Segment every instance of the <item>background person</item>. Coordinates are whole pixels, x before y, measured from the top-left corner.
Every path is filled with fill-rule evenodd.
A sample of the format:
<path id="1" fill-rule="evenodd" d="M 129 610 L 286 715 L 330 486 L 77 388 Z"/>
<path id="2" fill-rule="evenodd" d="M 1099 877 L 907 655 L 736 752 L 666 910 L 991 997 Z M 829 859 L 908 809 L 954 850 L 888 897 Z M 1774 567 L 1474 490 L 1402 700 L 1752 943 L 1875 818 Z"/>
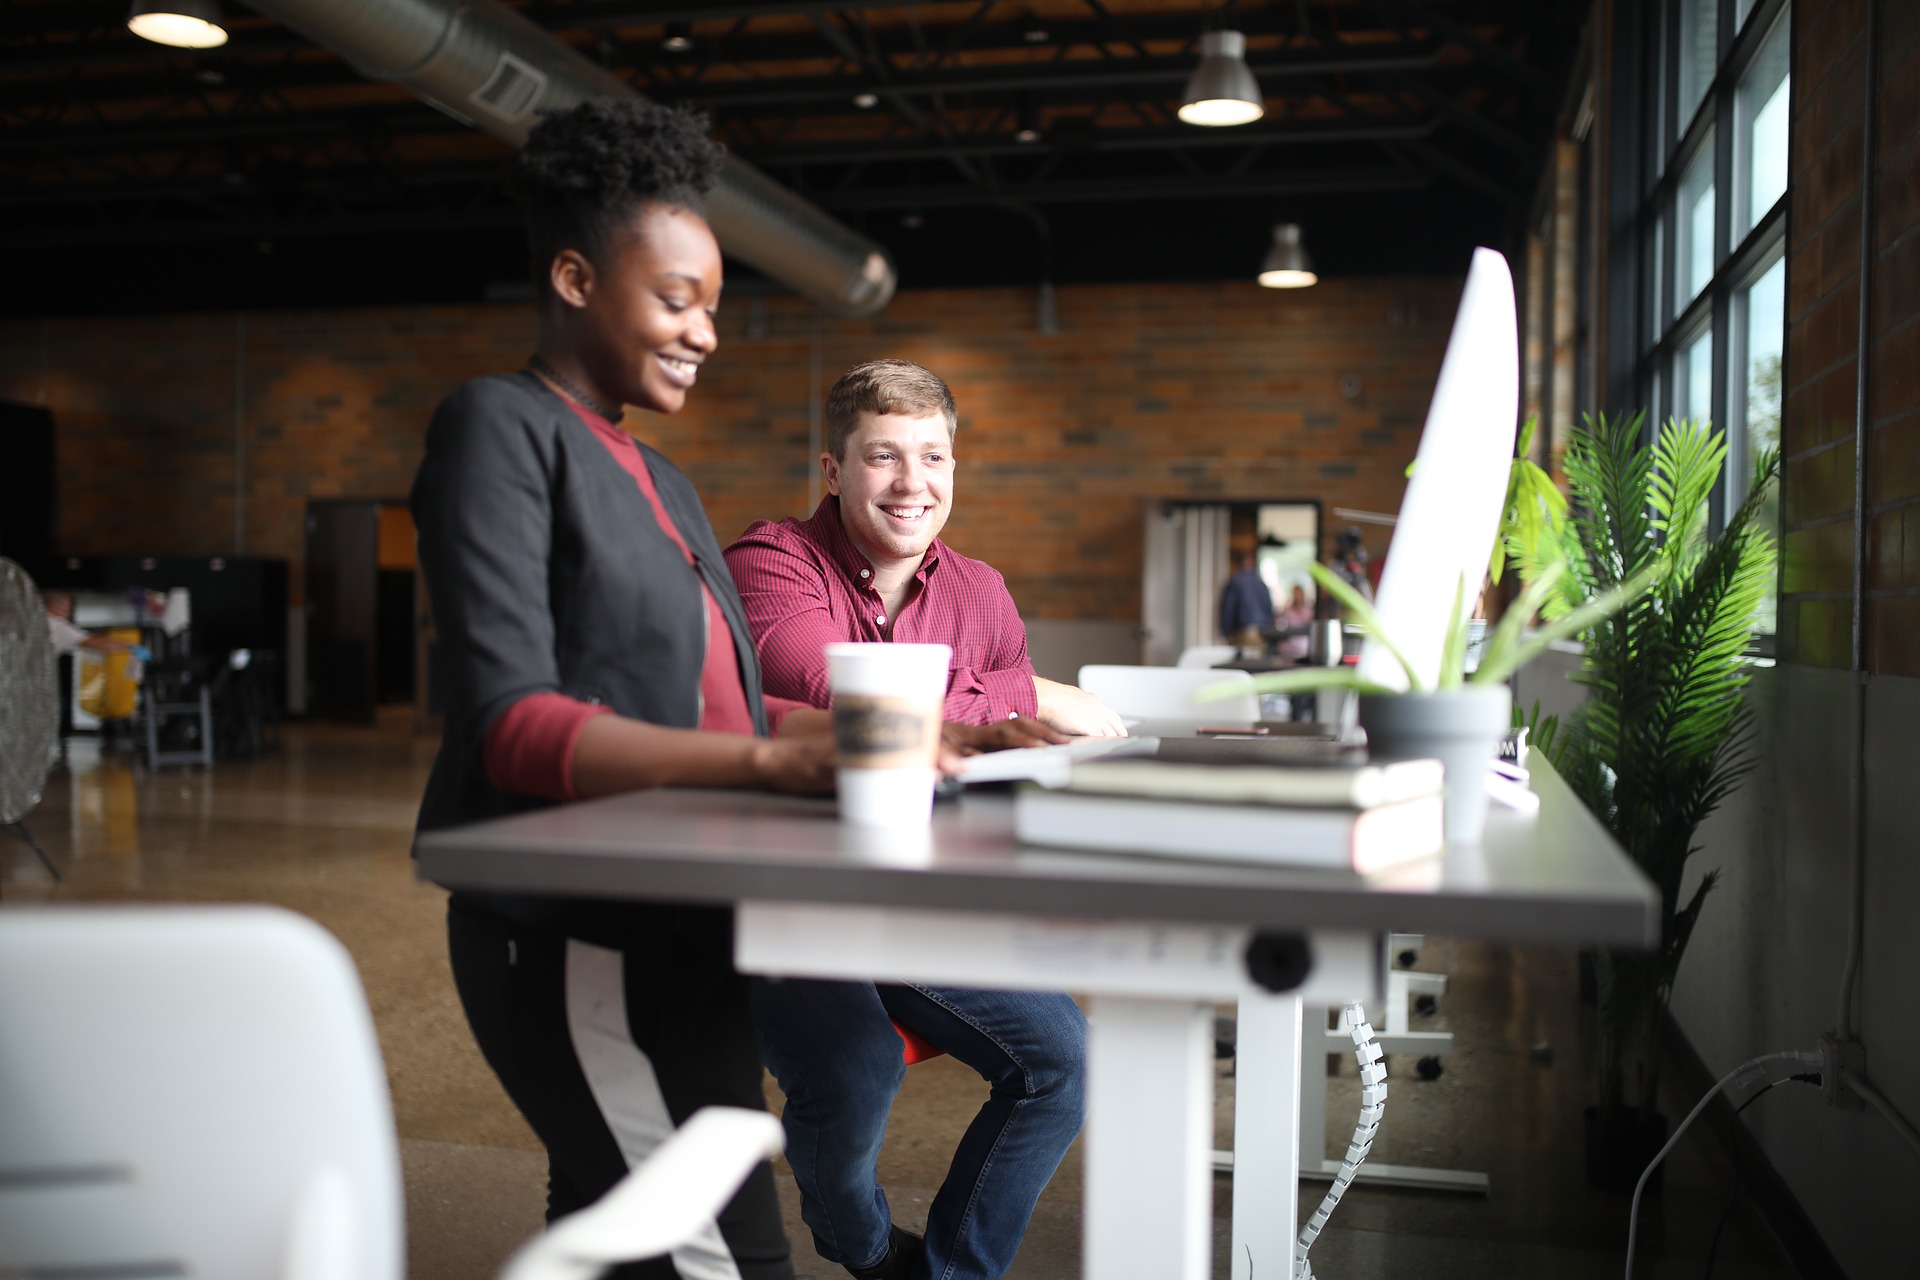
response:
<path id="1" fill-rule="evenodd" d="M 1275 614 L 1269 589 L 1259 573 L 1253 551 L 1242 548 L 1231 553 L 1232 572 L 1222 590 L 1219 613 L 1220 633 L 1225 640 L 1244 650 L 1264 651 L 1266 634 L 1274 628 Z"/>

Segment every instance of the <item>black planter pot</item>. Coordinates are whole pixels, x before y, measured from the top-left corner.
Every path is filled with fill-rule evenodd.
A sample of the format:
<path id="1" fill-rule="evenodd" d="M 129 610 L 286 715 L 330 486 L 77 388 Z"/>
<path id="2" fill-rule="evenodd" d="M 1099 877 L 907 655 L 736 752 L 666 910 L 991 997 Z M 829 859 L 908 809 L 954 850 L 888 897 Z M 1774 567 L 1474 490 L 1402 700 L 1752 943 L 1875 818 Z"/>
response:
<path id="1" fill-rule="evenodd" d="M 1642 1173 L 1667 1140 L 1669 1125 L 1667 1117 L 1659 1112 L 1645 1117 L 1635 1108 L 1623 1108 L 1611 1124 L 1603 1124 L 1597 1107 L 1589 1107 L 1584 1110 L 1586 1171 L 1589 1185 L 1597 1189 L 1631 1193 Z M 1659 1190 L 1665 1163 L 1648 1179 L 1648 1192 Z"/>

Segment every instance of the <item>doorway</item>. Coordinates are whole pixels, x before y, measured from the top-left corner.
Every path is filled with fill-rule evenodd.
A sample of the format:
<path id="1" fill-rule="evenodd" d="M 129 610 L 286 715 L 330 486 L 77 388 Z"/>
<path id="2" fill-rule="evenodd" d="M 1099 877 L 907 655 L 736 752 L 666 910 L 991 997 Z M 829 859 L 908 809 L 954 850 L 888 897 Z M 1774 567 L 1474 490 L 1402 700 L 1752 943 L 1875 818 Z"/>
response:
<path id="1" fill-rule="evenodd" d="M 1142 662 L 1148 665 L 1173 665 L 1188 647 L 1221 643 L 1218 633 L 1218 605 L 1235 550 L 1251 551 L 1277 605 L 1285 601 L 1296 583 L 1312 584 L 1304 565 L 1320 555 L 1321 505 L 1317 500 L 1275 499 L 1209 503 L 1173 500 L 1146 503 L 1142 592 Z"/>
<path id="2" fill-rule="evenodd" d="M 308 712 L 317 717 L 373 723 L 383 707 L 405 707 L 411 715 L 418 685 L 415 636 L 417 581 L 414 526 L 409 509 L 399 500 L 310 500 L 307 520 Z"/>

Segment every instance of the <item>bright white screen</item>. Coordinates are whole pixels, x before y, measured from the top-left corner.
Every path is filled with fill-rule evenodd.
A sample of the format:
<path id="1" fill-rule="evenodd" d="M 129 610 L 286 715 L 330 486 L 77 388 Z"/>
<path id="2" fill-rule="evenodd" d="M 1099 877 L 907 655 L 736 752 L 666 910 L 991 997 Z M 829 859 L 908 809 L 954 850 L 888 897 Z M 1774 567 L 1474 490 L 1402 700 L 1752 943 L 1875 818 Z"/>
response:
<path id="1" fill-rule="evenodd" d="M 1476 249 L 1383 572 L 1375 605 L 1383 626 L 1430 689 L 1437 679 L 1448 617 L 1463 577 L 1469 608 L 1482 585 L 1501 516 L 1517 431 L 1518 397 L 1518 346 L 1514 288 L 1508 264 L 1498 251 Z M 1363 650 L 1359 670 L 1365 679 L 1395 689 L 1407 688 L 1406 675 L 1385 648 L 1370 640 Z"/>

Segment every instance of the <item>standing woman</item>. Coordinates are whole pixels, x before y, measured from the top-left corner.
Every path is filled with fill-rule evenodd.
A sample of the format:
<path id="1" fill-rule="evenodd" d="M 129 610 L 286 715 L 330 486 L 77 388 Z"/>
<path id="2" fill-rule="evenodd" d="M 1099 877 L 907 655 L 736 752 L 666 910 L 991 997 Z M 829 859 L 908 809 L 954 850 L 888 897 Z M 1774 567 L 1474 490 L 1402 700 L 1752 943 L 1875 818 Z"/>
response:
<path id="1" fill-rule="evenodd" d="M 542 309 L 539 345 L 523 371 L 469 381 L 438 407 L 411 499 L 447 677 L 446 733 L 419 812 L 420 831 L 660 784 L 830 790 L 832 747 L 826 714 L 764 697 L 742 608 L 697 494 L 683 472 L 618 428 L 624 405 L 677 413 L 713 348 L 723 260 L 700 209 L 722 163 L 698 116 L 635 101 L 591 101 L 545 119 L 515 161 Z M 451 961 L 460 997 L 483 1054 L 548 1150 L 550 1219 L 592 1203 L 701 1105 L 764 1106 L 746 982 L 731 968 L 731 912 L 701 907 L 456 892 L 448 903 Z M 615 1274 L 652 1280 L 790 1280 L 792 1271 L 769 1170 L 764 1164 L 698 1242 Z"/>

